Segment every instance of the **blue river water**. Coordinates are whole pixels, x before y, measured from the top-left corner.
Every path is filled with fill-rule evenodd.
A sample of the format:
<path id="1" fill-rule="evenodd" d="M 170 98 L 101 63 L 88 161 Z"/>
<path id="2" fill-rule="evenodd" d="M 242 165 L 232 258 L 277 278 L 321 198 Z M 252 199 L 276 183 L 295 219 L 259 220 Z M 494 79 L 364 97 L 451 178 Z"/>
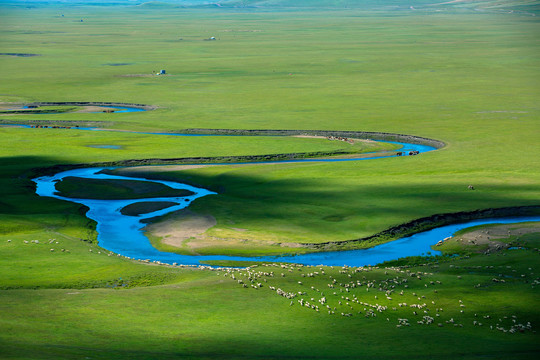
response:
<path id="1" fill-rule="evenodd" d="M 128 106 L 122 107 L 107 106 L 103 106 L 101 107 L 113 110 L 114 110 L 114 113 L 120 113 L 137 112 L 141 112 L 146 111 L 145 109 L 132 107 L 126 107 Z"/>
<path id="2" fill-rule="evenodd" d="M 145 109 L 141 108 L 125 106 L 120 107 L 112 106 L 100 106 L 107 109 L 115 110 L 113 111 L 116 113 L 122 113 L 137 112 L 141 112 L 146 111 Z M 32 109 L 31 108 L 30 106 L 29 106 L 24 106 L 20 108 L 8 109 L 9 110 Z M 57 114 L 54 112 L 50 112 L 52 113 L 48 113 L 49 114 Z M 99 111 L 99 112 L 103 112 L 104 111 Z M 42 113 L 42 114 L 46 114 L 46 113 Z M 94 112 L 97 113 L 99 113 L 98 112 Z"/>
<path id="3" fill-rule="evenodd" d="M 368 249 L 345 251 L 321 252 L 301 255 L 287 256 L 248 257 L 230 256 L 191 256 L 159 251 L 153 247 L 142 231 L 144 227 L 143 220 L 185 208 L 196 198 L 217 194 L 208 190 L 174 182 L 100 174 L 104 168 L 85 168 L 65 171 L 51 176 L 40 177 L 33 180 L 36 184 L 36 193 L 41 196 L 53 197 L 86 205 L 90 209 L 86 215 L 97 222 L 98 242 L 102 248 L 133 259 L 155 261 L 171 264 L 200 265 L 202 261 L 221 260 L 300 263 L 305 265 L 348 266 L 359 266 L 374 265 L 382 262 L 409 256 L 427 255 L 429 251 L 433 256 L 441 253 L 432 249 L 432 245 L 462 229 L 477 225 L 495 223 L 512 223 L 534 221 L 540 221 L 540 216 L 530 217 L 485 219 L 445 226 L 379 245 Z M 68 176 L 97 179 L 112 179 L 141 180 L 159 183 L 178 189 L 186 189 L 194 192 L 191 196 L 175 198 L 170 197 L 132 200 L 101 200 L 66 198 L 56 194 L 55 183 Z M 128 204 L 147 201 L 164 201 L 178 203 L 168 208 L 136 216 L 121 215 L 120 210 Z M 425 145 L 398 143 L 404 147 L 400 151 L 417 151 L 421 153 L 436 149 Z M 372 160 L 377 158 L 361 158 L 357 159 L 312 159 L 294 160 L 294 162 Z"/>

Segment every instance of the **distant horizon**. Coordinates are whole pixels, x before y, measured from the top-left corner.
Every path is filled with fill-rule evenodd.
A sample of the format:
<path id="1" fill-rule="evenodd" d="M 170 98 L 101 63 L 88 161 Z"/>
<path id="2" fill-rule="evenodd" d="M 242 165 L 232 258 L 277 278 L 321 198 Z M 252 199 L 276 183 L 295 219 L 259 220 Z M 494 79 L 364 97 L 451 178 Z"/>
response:
<path id="1" fill-rule="evenodd" d="M 328 9 L 332 8 L 341 9 L 376 9 L 421 10 L 437 11 L 453 9 L 473 11 L 484 11 L 529 13 L 530 14 L 540 12 L 540 1 L 520 0 L 508 0 L 502 3 L 497 1 L 483 0 L 460 0 L 456 1 L 440 0 L 321 0 L 147 0 L 25 0 L 0 0 L 0 5 L 14 5 L 18 6 L 25 5 L 33 6 L 44 5 L 80 5 L 103 6 L 125 5 L 132 6 L 165 7 L 169 6 L 178 7 L 244 8 L 293 8 Z"/>

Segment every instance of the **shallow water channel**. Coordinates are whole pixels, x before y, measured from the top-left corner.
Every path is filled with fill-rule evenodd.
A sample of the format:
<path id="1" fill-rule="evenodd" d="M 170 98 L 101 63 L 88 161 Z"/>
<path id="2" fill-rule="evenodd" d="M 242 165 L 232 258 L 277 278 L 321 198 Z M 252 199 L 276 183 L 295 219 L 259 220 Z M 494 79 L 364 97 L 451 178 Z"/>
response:
<path id="1" fill-rule="evenodd" d="M 147 111 L 144 109 L 135 107 L 125 106 L 101 106 L 104 108 L 109 109 L 114 111 L 114 113 L 123 113 L 140 112 Z"/>
<path id="2" fill-rule="evenodd" d="M 133 259 L 155 261 L 171 264 L 200 265 L 201 261 L 220 260 L 301 263 L 306 265 L 349 266 L 360 266 L 371 265 L 408 256 L 426 255 L 429 251 L 433 256 L 441 253 L 431 249 L 432 245 L 462 229 L 477 225 L 495 223 L 512 223 L 532 221 L 540 221 L 540 216 L 530 217 L 485 219 L 445 226 L 393 241 L 367 249 L 346 251 L 321 252 L 309 254 L 290 256 L 244 257 L 236 256 L 191 256 L 159 251 L 153 247 L 141 230 L 146 225 L 141 222 L 145 219 L 163 215 L 187 207 L 191 202 L 199 197 L 217 194 L 208 190 L 174 182 L 110 175 L 98 173 L 105 168 L 85 168 L 65 171 L 52 176 L 39 177 L 33 180 L 37 185 L 36 193 L 41 196 L 53 197 L 82 204 L 90 208 L 86 216 L 97 222 L 98 242 L 100 246 L 107 250 Z M 93 179 L 110 179 L 139 180 L 160 183 L 175 189 L 186 189 L 194 192 L 191 196 L 174 198 L 170 197 L 132 200 L 101 200 L 66 198 L 56 194 L 55 183 L 69 176 Z M 149 213 L 136 216 L 121 215 L 120 209 L 130 204 L 141 202 L 155 202 L 157 201 L 175 202 L 177 205 Z M 417 150 L 421 152 L 435 150 L 431 147 L 422 145 L 399 143 L 403 146 L 402 150 Z M 294 162 L 323 161 L 341 161 L 372 160 L 377 158 L 365 158 L 361 159 L 312 159 L 294 160 Z"/>

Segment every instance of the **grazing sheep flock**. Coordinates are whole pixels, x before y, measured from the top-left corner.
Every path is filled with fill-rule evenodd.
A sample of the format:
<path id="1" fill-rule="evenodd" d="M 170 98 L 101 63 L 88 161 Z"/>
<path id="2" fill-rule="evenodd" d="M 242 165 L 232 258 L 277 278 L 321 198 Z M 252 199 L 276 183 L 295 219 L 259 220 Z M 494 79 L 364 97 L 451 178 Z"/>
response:
<path id="1" fill-rule="evenodd" d="M 258 290 L 269 290 L 290 301 L 289 306 L 297 305 L 300 311 L 310 310 L 316 313 L 324 313 L 330 316 L 353 317 L 361 317 L 389 322 L 398 328 L 420 326 L 453 327 L 457 328 L 472 327 L 480 327 L 512 334 L 534 331 L 530 321 L 518 319 L 517 315 L 494 316 L 488 312 L 469 314 L 467 301 L 460 298 L 458 294 L 447 294 L 441 296 L 437 289 L 444 290 L 443 282 L 433 272 L 413 271 L 405 267 L 380 267 L 376 266 L 356 267 L 307 266 L 295 264 L 259 264 L 242 269 L 236 268 L 225 268 L 213 269 L 219 275 L 232 280 L 243 288 Z M 423 264 L 422 268 L 438 269 L 438 264 Z M 494 282 L 489 278 L 480 287 L 491 286 Z M 460 265 L 449 265 L 450 270 L 461 269 Z M 462 267 L 467 271 L 484 267 Z M 530 284 L 533 288 L 538 282 L 537 278 Z M 325 288 L 317 288 L 323 281 Z M 494 266 L 486 266 L 487 270 L 492 270 Z M 505 265 L 505 270 L 513 270 Z"/>

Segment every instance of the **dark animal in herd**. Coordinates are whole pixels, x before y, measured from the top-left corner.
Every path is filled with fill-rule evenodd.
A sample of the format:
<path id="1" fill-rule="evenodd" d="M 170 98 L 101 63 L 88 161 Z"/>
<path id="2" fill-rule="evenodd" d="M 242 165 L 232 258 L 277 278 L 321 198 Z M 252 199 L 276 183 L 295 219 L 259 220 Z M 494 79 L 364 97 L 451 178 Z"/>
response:
<path id="1" fill-rule="evenodd" d="M 70 126 L 57 126 L 39 125 L 31 125 L 31 128 L 45 128 L 62 129 L 71 129 L 72 127 Z M 75 128 L 79 127 L 77 126 L 72 126 Z"/>
<path id="2" fill-rule="evenodd" d="M 410 155 L 408 156 L 417 155 L 419 154 L 419 151 L 415 150 L 416 151 L 409 151 L 408 153 L 406 152 L 397 152 L 396 155 L 399 156 L 403 156 Z"/>

